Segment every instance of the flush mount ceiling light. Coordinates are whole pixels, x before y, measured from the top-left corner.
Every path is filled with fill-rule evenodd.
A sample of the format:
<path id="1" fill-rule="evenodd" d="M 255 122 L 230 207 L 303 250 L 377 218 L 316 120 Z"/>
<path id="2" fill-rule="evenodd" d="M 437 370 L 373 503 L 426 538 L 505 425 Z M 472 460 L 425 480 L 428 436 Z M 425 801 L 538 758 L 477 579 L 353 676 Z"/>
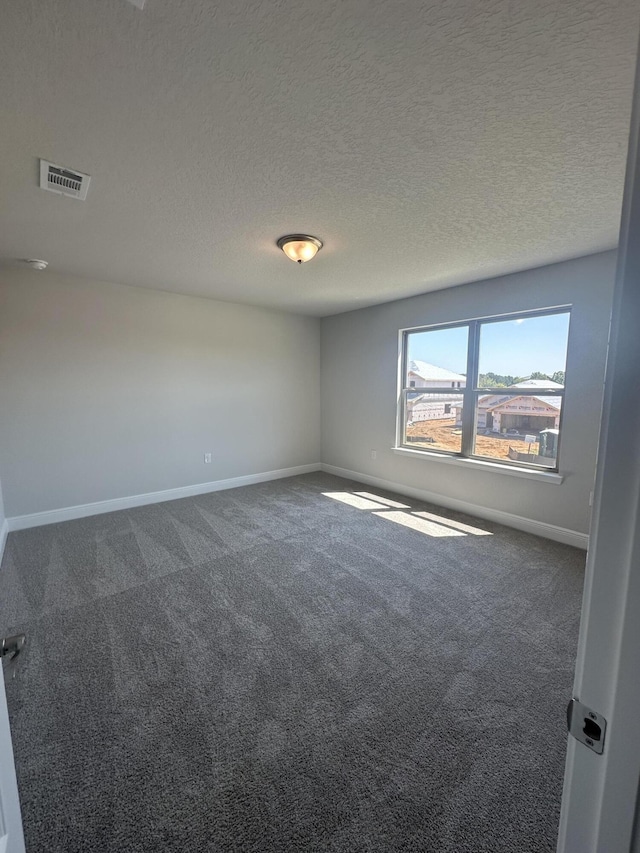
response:
<path id="1" fill-rule="evenodd" d="M 309 235 L 299 234 L 293 234 L 281 237 L 277 241 L 278 247 L 293 261 L 299 264 L 311 260 L 323 246 L 322 241 L 315 237 Z"/>

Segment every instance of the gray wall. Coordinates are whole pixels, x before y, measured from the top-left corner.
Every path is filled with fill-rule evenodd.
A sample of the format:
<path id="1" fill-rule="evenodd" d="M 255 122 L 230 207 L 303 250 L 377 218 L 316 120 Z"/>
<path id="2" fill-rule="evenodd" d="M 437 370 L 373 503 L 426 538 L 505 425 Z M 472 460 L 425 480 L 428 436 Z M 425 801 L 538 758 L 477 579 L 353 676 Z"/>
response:
<path id="1" fill-rule="evenodd" d="M 0 484 L 0 536 L 1 538 L 3 526 L 5 521 L 5 514 L 3 500 L 3 495 L 1 481 Z M 1 551 L 1 545 L 0 548 Z"/>
<path id="2" fill-rule="evenodd" d="M 602 390 L 616 256 L 610 252 L 330 317 L 322 320 L 322 369 L 321 386 L 323 463 L 420 489 L 583 533 L 588 532 L 590 513 L 589 499 L 593 484 L 602 400 Z M 415 460 L 394 454 L 398 363 L 398 329 L 546 307 L 572 303 L 560 471 L 566 476 L 561 486 L 423 459 Z M 371 460 L 370 450 L 377 450 L 377 460 Z"/>
<path id="3" fill-rule="evenodd" d="M 7 517 L 319 462 L 319 320 L 268 310 L 33 271 L 17 271 L 0 274 L 0 469 Z M 213 464 L 202 462 L 205 451 L 213 452 Z"/>

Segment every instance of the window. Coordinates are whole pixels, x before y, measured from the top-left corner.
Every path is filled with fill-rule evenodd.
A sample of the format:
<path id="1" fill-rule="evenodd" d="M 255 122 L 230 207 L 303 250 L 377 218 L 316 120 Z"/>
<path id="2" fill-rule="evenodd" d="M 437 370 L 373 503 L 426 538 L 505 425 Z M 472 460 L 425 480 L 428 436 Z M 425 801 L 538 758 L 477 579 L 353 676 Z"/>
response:
<path id="1" fill-rule="evenodd" d="M 557 471 L 565 380 L 565 371 L 570 313 L 568 308 L 468 321 L 459 324 L 402 331 L 402 382 L 398 423 L 398 445 L 411 449 L 485 460 L 518 467 Z"/>

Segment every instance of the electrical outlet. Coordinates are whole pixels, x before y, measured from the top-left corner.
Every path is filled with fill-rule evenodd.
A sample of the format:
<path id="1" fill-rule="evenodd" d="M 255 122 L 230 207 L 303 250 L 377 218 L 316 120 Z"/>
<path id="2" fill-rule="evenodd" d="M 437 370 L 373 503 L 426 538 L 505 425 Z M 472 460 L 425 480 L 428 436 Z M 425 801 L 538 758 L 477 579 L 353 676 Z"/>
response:
<path id="1" fill-rule="evenodd" d="M 377 450 L 373 449 L 370 452 L 371 458 L 372 460 L 376 460 L 377 458 Z"/>
<path id="2" fill-rule="evenodd" d="M 212 453 L 209 452 L 204 454 L 204 462 L 207 463 L 211 463 L 212 461 Z"/>

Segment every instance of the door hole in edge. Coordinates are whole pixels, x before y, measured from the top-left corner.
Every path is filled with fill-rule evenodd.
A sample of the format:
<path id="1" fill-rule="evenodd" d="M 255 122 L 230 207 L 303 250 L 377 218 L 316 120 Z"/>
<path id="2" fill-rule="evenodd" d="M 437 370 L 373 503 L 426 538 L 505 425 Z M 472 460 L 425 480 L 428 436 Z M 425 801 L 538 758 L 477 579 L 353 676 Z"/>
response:
<path id="1" fill-rule="evenodd" d="M 601 738 L 601 727 L 593 720 L 587 717 L 584 720 L 585 724 L 583 730 L 584 734 L 591 739 L 598 742 Z"/>

